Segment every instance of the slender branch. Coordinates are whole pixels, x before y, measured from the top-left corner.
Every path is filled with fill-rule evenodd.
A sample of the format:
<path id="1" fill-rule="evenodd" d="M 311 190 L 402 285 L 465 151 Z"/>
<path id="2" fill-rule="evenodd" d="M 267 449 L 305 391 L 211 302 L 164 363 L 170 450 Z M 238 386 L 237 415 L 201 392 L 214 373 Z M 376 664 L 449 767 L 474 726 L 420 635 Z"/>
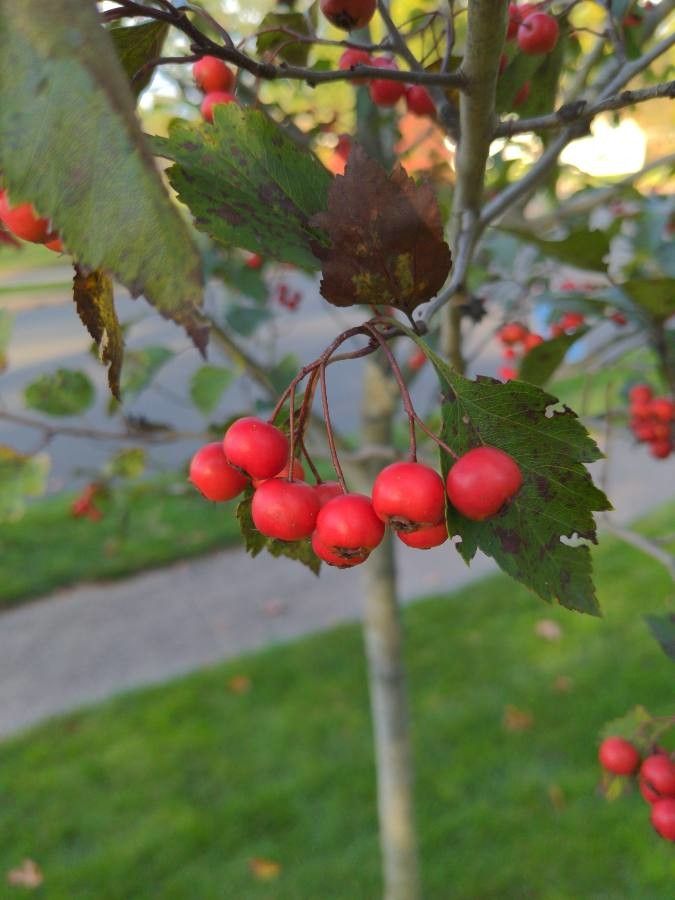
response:
<path id="1" fill-rule="evenodd" d="M 602 112 L 619 109 L 657 98 L 675 98 L 675 79 L 651 87 L 638 90 L 627 90 L 592 104 L 584 100 L 564 104 L 552 113 L 527 119 L 502 121 L 494 131 L 495 137 L 510 137 L 517 134 L 560 128 L 571 122 L 588 121 Z"/>
<path id="2" fill-rule="evenodd" d="M 0 410 L 0 419 L 21 427 L 28 428 L 42 432 L 47 442 L 57 437 L 65 436 L 115 442 L 137 441 L 142 440 L 148 443 L 169 443 L 188 439 L 203 438 L 207 435 L 204 431 L 178 431 L 170 428 L 152 429 L 135 428 L 129 423 L 127 430 L 115 432 L 106 430 L 80 426 L 71 426 L 63 424 L 53 425 L 31 417 Z"/>
<path id="3" fill-rule="evenodd" d="M 675 31 L 655 44 L 652 48 L 638 58 L 623 65 L 618 72 L 606 86 L 601 87 L 600 99 L 605 99 L 615 94 L 634 77 L 645 69 L 659 57 L 666 53 L 669 49 L 675 45 Z"/>
<path id="4" fill-rule="evenodd" d="M 348 492 L 343 472 L 340 463 L 335 444 L 333 430 L 327 393 L 326 376 L 326 363 L 324 360 L 319 366 L 321 394 L 324 416 L 327 438 L 330 450 L 332 463 L 339 483 L 345 493 Z"/>
<path id="5" fill-rule="evenodd" d="M 463 224 L 455 242 L 455 255 L 451 277 L 446 286 L 437 297 L 426 306 L 422 314 L 416 321 L 417 328 L 422 334 L 428 327 L 429 323 L 439 310 L 449 302 L 460 289 L 464 282 L 472 256 L 476 232 L 476 215 L 469 211 L 463 218 Z"/>
<path id="6" fill-rule="evenodd" d="M 650 556 L 664 566 L 668 571 L 675 581 L 675 556 L 664 549 L 654 542 L 629 528 L 626 528 L 615 523 L 608 517 L 603 517 L 603 524 L 606 529 L 619 538 Z"/>

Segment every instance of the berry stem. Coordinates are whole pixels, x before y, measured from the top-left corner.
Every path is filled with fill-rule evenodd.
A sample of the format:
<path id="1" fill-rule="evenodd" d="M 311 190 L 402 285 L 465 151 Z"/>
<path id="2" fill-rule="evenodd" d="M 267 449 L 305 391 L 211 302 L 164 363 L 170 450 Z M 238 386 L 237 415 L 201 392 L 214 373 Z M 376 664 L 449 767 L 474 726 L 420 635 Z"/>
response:
<path id="1" fill-rule="evenodd" d="M 347 489 L 342 469 L 338 457 L 330 415 L 326 383 L 326 369 L 327 361 L 323 360 L 319 367 L 321 386 L 321 393 L 324 415 L 327 437 L 333 466 L 339 483 L 345 493 L 347 493 Z"/>
<path id="2" fill-rule="evenodd" d="M 412 462 L 417 462 L 417 451 L 415 427 L 415 422 L 417 417 L 403 376 L 397 361 L 391 349 L 388 345 L 385 338 L 378 332 L 376 328 L 368 323 L 365 324 L 368 331 L 375 339 L 386 356 L 400 391 L 404 408 L 409 421 L 409 457 Z"/>

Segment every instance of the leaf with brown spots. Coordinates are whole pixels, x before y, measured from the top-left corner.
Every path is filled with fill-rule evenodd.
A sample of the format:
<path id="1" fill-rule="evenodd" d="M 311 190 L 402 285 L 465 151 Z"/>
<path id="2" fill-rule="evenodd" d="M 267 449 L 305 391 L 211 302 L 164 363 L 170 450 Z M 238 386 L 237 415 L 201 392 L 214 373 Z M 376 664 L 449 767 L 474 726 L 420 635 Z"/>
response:
<path id="1" fill-rule="evenodd" d="M 111 392 L 116 399 L 120 400 L 120 377 L 123 355 L 123 336 L 121 327 L 115 311 L 112 278 L 98 270 L 86 274 L 76 266 L 73 287 L 73 296 L 80 318 L 98 347 L 101 360 L 108 365 L 108 381 Z"/>
<path id="2" fill-rule="evenodd" d="M 444 239 L 440 210 L 432 187 L 427 183 L 416 184 L 399 165 L 389 174 L 357 144 L 351 151 L 344 174 L 335 178 L 329 192 L 327 210 L 315 216 L 312 222 L 328 234 L 330 246 L 316 244 L 312 249 L 322 262 L 321 294 L 332 304 L 341 307 L 358 304 L 392 306 L 411 316 L 415 308 L 435 296 L 446 281 L 451 265 L 451 251 Z"/>

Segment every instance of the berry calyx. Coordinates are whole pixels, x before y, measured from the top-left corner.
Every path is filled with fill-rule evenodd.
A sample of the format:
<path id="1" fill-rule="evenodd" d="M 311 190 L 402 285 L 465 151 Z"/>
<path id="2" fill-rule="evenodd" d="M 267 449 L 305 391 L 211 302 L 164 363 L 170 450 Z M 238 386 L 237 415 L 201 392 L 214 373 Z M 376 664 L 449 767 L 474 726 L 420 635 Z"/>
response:
<path id="1" fill-rule="evenodd" d="M 432 467 L 417 462 L 395 462 L 382 470 L 375 479 L 372 492 L 372 505 L 378 517 L 395 530 L 409 532 L 438 523 L 444 517 L 445 503 L 445 492 L 442 478 Z"/>
<path id="2" fill-rule="evenodd" d="M 243 491 L 248 483 L 248 478 L 228 462 L 223 451 L 222 443 L 216 442 L 205 445 L 192 458 L 189 469 L 189 479 L 206 499 L 216 502 L 222 502 L 232 499 Z"/>
<path id="3" fill-rule="evenodd" d="M 329 481 L 315 485 L 314 489 L 319 499 L 320 506 L 322 507 L 335 497 L 342 495 L 344 492 L 340 484 L 334 481 Z"/>
<path id="4" fill-rule="evenodd" d="M 280 472 L 288 460 L 289 450 L 288 439 L 279 429 L 269 423 L 255 417 L 244 417 L 235 421 L 228 429 L 223 440 L 223 450 L 228 461 L 254 478 L 261 479 L 270 479 Z"/>
<path id="5" fill-rule="evenodd" d="M 439 524 L 424 527 L 411 532 L 399 531 L 397 533 L 398 538 L 405 544 L 410 547 L 416 549 L 428 549 L 442 545 L 448 538 L 448 532 L 445 520 L 438 523 Z"/>
<path id="6" fill-rule="evenodd" d="M 326 503 L 321 509 L 317 517 L 316 528 L 317 541 L 340 557 L 349 560 L 367 554 L 379 544 L 384 536 L 385 526 L 376 514 L 369 498 L 360 494 L 348 493 L 336 497 Z"/>
<path id="7" fill-rule="evenodd" d="M 558 40 L 559 32 L 559 27 L 556 19 L 544 12 L 534 12 L 523 19 L 517 30 L 517 43 L 523 53 L 530 55 L 548 53 L 554 48 Z"/>
<path id="8" fill-rule="evenodd" d="M 205 96 L 200 108 L 202 117 L 206 122 L 213 123 L 213 111 L 216 106 L 236 102 L 236 98 L 231 93 L 223 91 L 214 91 Z"/>
<path id="9" fill-rule="evenodd" d="M 613 736 L 603 740 L 598 751 L 598 757 L 601 764 L 606 771 L 619 775 L 626 775 L 633 774 L 640 765 L 640 755 L 632 743 L 622 738 Z"/>
<path id="10" fill-rule="evenodd" d="M 365 27 L 373 17 L 377 5 L 376 0 L 320 0 L 320 9 L 324 16 L 337 28 L 348 31 Z"/>
<path id="11" fill-rule="evenodd" d="M 463 515 L 472 520 L 481 521 L 494 515 L 518 492 L 523 482 L 521 470 L 513 458 L 508 454 L 498 448 L 483 446 L 469 451 L 457 460 L 448 473 L 446 485 L 448 496 L 453 506 Z"/>
<path id="12" fill-rule="evenodd" d="M 11 233 L 24 240 L 36 243 L 43 243 L 49 235 L 49 220 L 38 216 L 30 203 L 25 203 L 12 206 L 6 191 L 2 190 L 0 194 L 0 220 Z"/>
<path id="13" fill-rule="evenodd" d="M 675 841 L 675 799 L 671 798 L 663 798 L 655 801 L 652 806 L 651 811 L 651 821 L 652 825 L 659 835 L 669 841 Z"/>
<path id="14" fill-rule="evenodd" d="M 433 118 L 436 116 L 436 107 L 428 91 L 422 85 L 414 85 L 407 89 L 405 93 L 407 109 L 411 114 L 421 117 L 427 116 Z"/>
<path id="15" fill-rule="evenodd" d="M 640 769 L 640 780 L 658 796 L 675 797 L 675 764 L 666 754 L 653 754 L 645 759 Z"/>
<path id="16" fill-rule="evenodd" d="M 372 101 L 378 106 L 387 107 L 394 106 L 406 92 L 406 85 L 402 82 L 378 79 L 370 81 L 369 90 Z M 372 65 L 380 68 L 392 70 L 397 70 L 398 67 L 394 60 L 384 57 L 380 57 L 372 60 Z"/>
<path id="17" fill-rule="evenodd" d="M 349 70 L 358 65 L 372 65 L 371 55 L 364 50 L 349 48 L 342 53 L 338 65 L 339 69 L 344 71 Z M 355 78 L 351 83 L 357 85 L 361 85 L 367 83 L 367 78 Z"/>
<path id="18" fill-rule="evenodd" d="M 221 91 L 226 92 L 230 91 L 234 83 L 235 77 L 233 72 L 224 61 L 216 57 L 204 56 L 193 65 L 193 75 L 196 85 L 206 94 Z"/>
<path id="19" fill-rule="evenodd" d="M 323 561 L 332 566 L 343 569 L 350 568 L 363 563 L 368 558 L 369 553 L 356 554 L 348 557 L 340 554 L 322 544 L 315 531 L 312 536 L 312 548 L 315 554 Z"/>
<path id="20" fill-rule="evenodd" d="M 284 541 L 296 541 L 310 536 L 313 532 L 320 507 L 314 488 L 304 482 L 292 481 L 282 478 L 272 478 L 263 482 L 254 493 L 251 509 L 251 514 L 255 527 L 265 536 Z"/>

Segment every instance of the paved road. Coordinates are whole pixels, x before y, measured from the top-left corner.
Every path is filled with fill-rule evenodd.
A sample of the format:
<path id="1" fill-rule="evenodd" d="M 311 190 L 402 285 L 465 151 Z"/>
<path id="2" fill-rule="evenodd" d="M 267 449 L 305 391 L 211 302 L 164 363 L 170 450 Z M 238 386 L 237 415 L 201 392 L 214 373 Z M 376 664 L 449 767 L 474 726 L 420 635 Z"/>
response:
<path id="1" fill-rule="evenodd" d="M 299 564 L 260 556 L 254 564 L 242 551 L 233 551 L 147 573 L 128 580 L 101 585 L 85 585 L 0 615 L 0 735 L 10 734 L 44 718 L 141 685 L 156 683 L 249 650 L 360 618 L 361 595 L 358 570 L 343 572 L 327 569 L 319 581 Z M 479 557 L 469 569 L 448 546 L 423 553 L 402 549 L 399 558 L 401 594 L 406 602 L 425 594 L 448 591 L 493 570 L 492 561 Z M 639 482 L 632 478 L 613 479 L 617 520 L 624 523 L 675 496 L 675 465 L 649 462 L 644 459 Z M 627 473 L 635 463 L 635 451 L 625 442 L 614 447 L 613 464 L 618 472 Z"/>

